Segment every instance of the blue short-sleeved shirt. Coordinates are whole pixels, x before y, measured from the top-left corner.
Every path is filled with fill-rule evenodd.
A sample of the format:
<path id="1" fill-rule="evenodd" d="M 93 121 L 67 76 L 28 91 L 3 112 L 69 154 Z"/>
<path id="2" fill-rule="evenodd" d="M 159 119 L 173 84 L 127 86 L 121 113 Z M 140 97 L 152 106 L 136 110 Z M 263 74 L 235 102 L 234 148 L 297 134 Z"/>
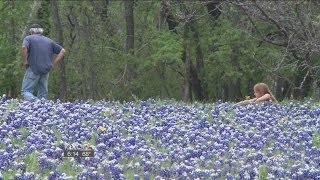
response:
<path id="1" fill-rule="evenodd" d="M 28 51 L 28 58 L 27 58 L 29 66 L 33 72 L 33 73 L 38 74 L 45 74 L 49 72 L 52 64 L 53 55 L 55 54 L 59 54 L 62 48 L 62 47 L 49 38 L 39 34 L 34 34 L 28 36 L 24 38 L 22 45 L 27 47 Z"/>

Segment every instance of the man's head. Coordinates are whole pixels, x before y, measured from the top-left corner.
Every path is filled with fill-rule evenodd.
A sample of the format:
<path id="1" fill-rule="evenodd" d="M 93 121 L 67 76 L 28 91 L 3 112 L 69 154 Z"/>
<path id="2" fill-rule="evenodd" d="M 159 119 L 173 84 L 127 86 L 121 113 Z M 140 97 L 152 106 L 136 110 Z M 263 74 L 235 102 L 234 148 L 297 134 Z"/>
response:
<path id="1" fill-rule="evenodd" d="M 43 32 L 43 28 L 38 24 L 33 24 L 30 29 L 30 31 L 29 29 L 30 34 L 42 34 Z"/>

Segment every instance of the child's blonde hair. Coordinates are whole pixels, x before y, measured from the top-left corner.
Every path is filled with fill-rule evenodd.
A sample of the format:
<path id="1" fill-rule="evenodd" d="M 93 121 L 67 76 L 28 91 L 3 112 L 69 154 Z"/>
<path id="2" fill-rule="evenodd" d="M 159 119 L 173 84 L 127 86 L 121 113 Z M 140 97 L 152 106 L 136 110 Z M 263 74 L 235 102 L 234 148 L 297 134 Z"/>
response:
<path id="1" fill-rule="evenodd" d="M 264 95 L 265 94 L 270 94 L 271 99 L 273 102 L 277 102 L 276 98 L 274 97 L 269 88 L 267 84 L 263 83 L 258 83 L 254 86 L 254 90 L 258 92 L 259 92 Z"/>

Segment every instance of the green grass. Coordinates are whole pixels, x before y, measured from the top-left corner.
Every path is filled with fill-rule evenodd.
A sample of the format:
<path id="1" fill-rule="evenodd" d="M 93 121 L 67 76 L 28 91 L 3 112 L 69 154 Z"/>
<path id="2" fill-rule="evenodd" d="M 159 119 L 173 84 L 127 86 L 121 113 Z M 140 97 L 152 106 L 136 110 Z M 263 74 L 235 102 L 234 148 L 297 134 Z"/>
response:
<path id="1" fill-rule="evenodd" d="M 37 151 L 36 153 L 35 151 L 30 154 L 27 154 L 24 159 L 24 163 L 26 164 L 26 172 L 32 172 L 41 174 L 41 178 L 44 179 L 49 175 L 50 171 L 51 170 L 47 170 L 40 172 L 39 167 L 40 169 L 40 165 L 37 158 L 38 158 Z M 12 170 L 10 168 L 10 170 L 3 172 L 3 179 L 5 180 L 9 179 L 7 180 L 15 179 L 13 178 L 17 175 L 15 174 L 21 174 L 21 172 L 20 171 Z"/>
<path id="2" fill-rule="evenodd" d="M 316 148 L 320 148 L 320 134 L 318 133 L 316 133 L 318 132 L 314 130 L 312 136 L 312 142 L 313 146 L 318 147 Z"/>
<path id="3" fill-rule="evenodd" d="M 57 169 L 58 170 L 62 172 L 66 173 L 67 176 L 77 177 L 78 173 L 79 175 L 80 169 L 73 165 L 70 158 L 64 158 L 63 163 L 58 166 Z"/>
<path id="4" fill-rule="evenodd" d="M 97 134 L 98 133 L 92 132 L 91 138 L 89 142 L 90 145 L 96 146 Z"/>
<path id="5" fill-rule="evenodd" d="M 27 166 L 26 167 L 26 171 L 29 172 L 37 172 L 39 169 L 40 165 L 37 158 L 38 158 L 37 152 L 35 151 L 34 150 L 31 154 L 27 154 L 25 157 L 24 161 Z"/>
<path id="6" fill-rule="evenodd" d="M 7 148 L 6 147 L 5 144 L 1 143 L 0 144 L 0 150 L 3 149 Z"/>
<path id="7" fill-rule="evenodd" d="M 143 137 L 144 137 L 146 141 L 146 145 L 149 147 L 153 147 L 154 148 L 159 152 L 164 153 L 168 153 L 168 149 L 167 148 L 160 145 L 156 139 L 154 142 L 155 143 L 151 143 L 152 138 L 151 135 L 147 134 L 144 134 Z"/>
<path id="8" fill-rule="evenodd" d="M 3 174 L 3 176 L 4 180 L 14 179 L 14 177 L 17 172 L 12 171 L 14 170 L 8 170 L 10 171 L 5 171 Z"/>
<path id="9" fill-rule="evenodd" d="M 29 133 L 29 130 L 24 127 L 23 127 L 19 129 L 18 128 L 18 133 L 19 131 L 22 135 L 22 139 L 26 138 Z"/>
<path id="10" fill-rule="evenodd" d="M 24 144 L 21 139 L 14 138 L 10 138 L 13 145 L 17 145 L 20 149 L 21 148 L 25 145 Z"/>
<path id="11" fill-rule="evenodd" d="M 267 153 L 267 149 L 271 147 L 274 147 L 275 141 L 276 140 L 272 140 L 268 141 L 261 151 L 262 151 L 263 154 L 266 154 Z"/>
<path id="12" fill-rule="evenodd" d="M 235 146 L 236 148 L 237 143 L 236 142 L 232 140 L 232 141 L 229 142 L 229 150 L 234 149 Z"/>
<path id="13" fill-rule="evenodd" d="M 97 144 L 96 143 L 97 137 L 97 133 L 93 131 L 91 133 L 91 138 L 88 140 L 82 142 L 80 143 L 84 146 L 83 147 L 87 145 L 90 146 L 96 146 Z"/>
<path id="14" fill-rule="evenodd" d="M 16 99 L 15 99 L 9 104 L 8 105 L 4 114 L 1 118 L 1 122 L 7 121 L 6 120 L 9 114 L 12 110 L 18 109 L 19 101 Z"/>
<path id="15" fill-rule="evenodd" d="M 57 139 L 56 143 L 57 142 L 60 142 L 62 140 L 62 136 L 60 132 L 55 128 L 52 129 L 52 130 L 54 134 Z"/>
<path id="16" fill-rule="evenodd" d="M 161 167 L 165 168 L 169 168 L 173 165 L 172 164 L 171 160 L 166 160 L 161 163 Z"/>
<path id="17" fill-rule="evenodd" d="M 137 173 L 132 169 L 128 169 L 124 171 L 126 172 L 124 175 L 125 179 L 134 179 L 134 175 Z"/>
<path id="18" fill-rule="evenodd" d="M 268 167 L 265 165 L 261 165 L 259 168 L 258 172 L 259 178 L 259 180 L 267 180 L 268 178 Z"/>
<path id="19" fill-rule="evenodd" d="M 24 144 L 25 143 L 23 143 L 27 136 L 28 136 L 29 132 L 29 130 L 23 127 L 21 128 L 20 128 L 16 131 L 19 132 L 20 132 L 22 136 L 23 137 L 15 138 L 10 138 L 10 139 L 12 142 L 12 144 L 16 145 L 20 148 L 23 148 Z M 1 145 L 0 148 L 1 150 Z"/>
<path id="20" fill-rule="evenodd" d="M 134 175 L 139 175 L 140 177 L 143 173 L 144 172 L 143 169 L 142 165 L 138 162 L 140 162 L 139 158 L 135 157 L 135 158 L 129 160 L 125 158 L 122 159 L 120 163 L 120 166 L 123 167 L 124 173 L 125 171 L 124 175 L 125 179 L 134 179 Z M 141 165 L 136 168 L 134 167 L 136 163 L 138 163 Z"/>

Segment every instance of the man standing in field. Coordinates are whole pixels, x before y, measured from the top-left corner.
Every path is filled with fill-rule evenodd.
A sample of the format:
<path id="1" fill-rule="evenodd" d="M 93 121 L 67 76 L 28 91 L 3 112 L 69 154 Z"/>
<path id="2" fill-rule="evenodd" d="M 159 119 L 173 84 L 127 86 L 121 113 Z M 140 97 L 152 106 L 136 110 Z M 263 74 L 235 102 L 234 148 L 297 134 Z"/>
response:
<path id="1" fill-rule="evenodd" d="M 63 58 L 65 54 L 65 49 L 46 36 L 42 35 L 44 29 L 38 24 L 32 24 L 30 31 L 30 35 L 24 38 L 22 45 L 22 65 L 26 70 L 23 80 L 22 85 L 21 94 L 25 100 L 32 101 L 39 99 L 47 99 L 48 93 L 48 85 L 49 71 L 57 65 Z M 36 88 L 37 92 L 36 97 L 33 93 Z M 54 54 L 58 55 L 53 59 Z"/>

